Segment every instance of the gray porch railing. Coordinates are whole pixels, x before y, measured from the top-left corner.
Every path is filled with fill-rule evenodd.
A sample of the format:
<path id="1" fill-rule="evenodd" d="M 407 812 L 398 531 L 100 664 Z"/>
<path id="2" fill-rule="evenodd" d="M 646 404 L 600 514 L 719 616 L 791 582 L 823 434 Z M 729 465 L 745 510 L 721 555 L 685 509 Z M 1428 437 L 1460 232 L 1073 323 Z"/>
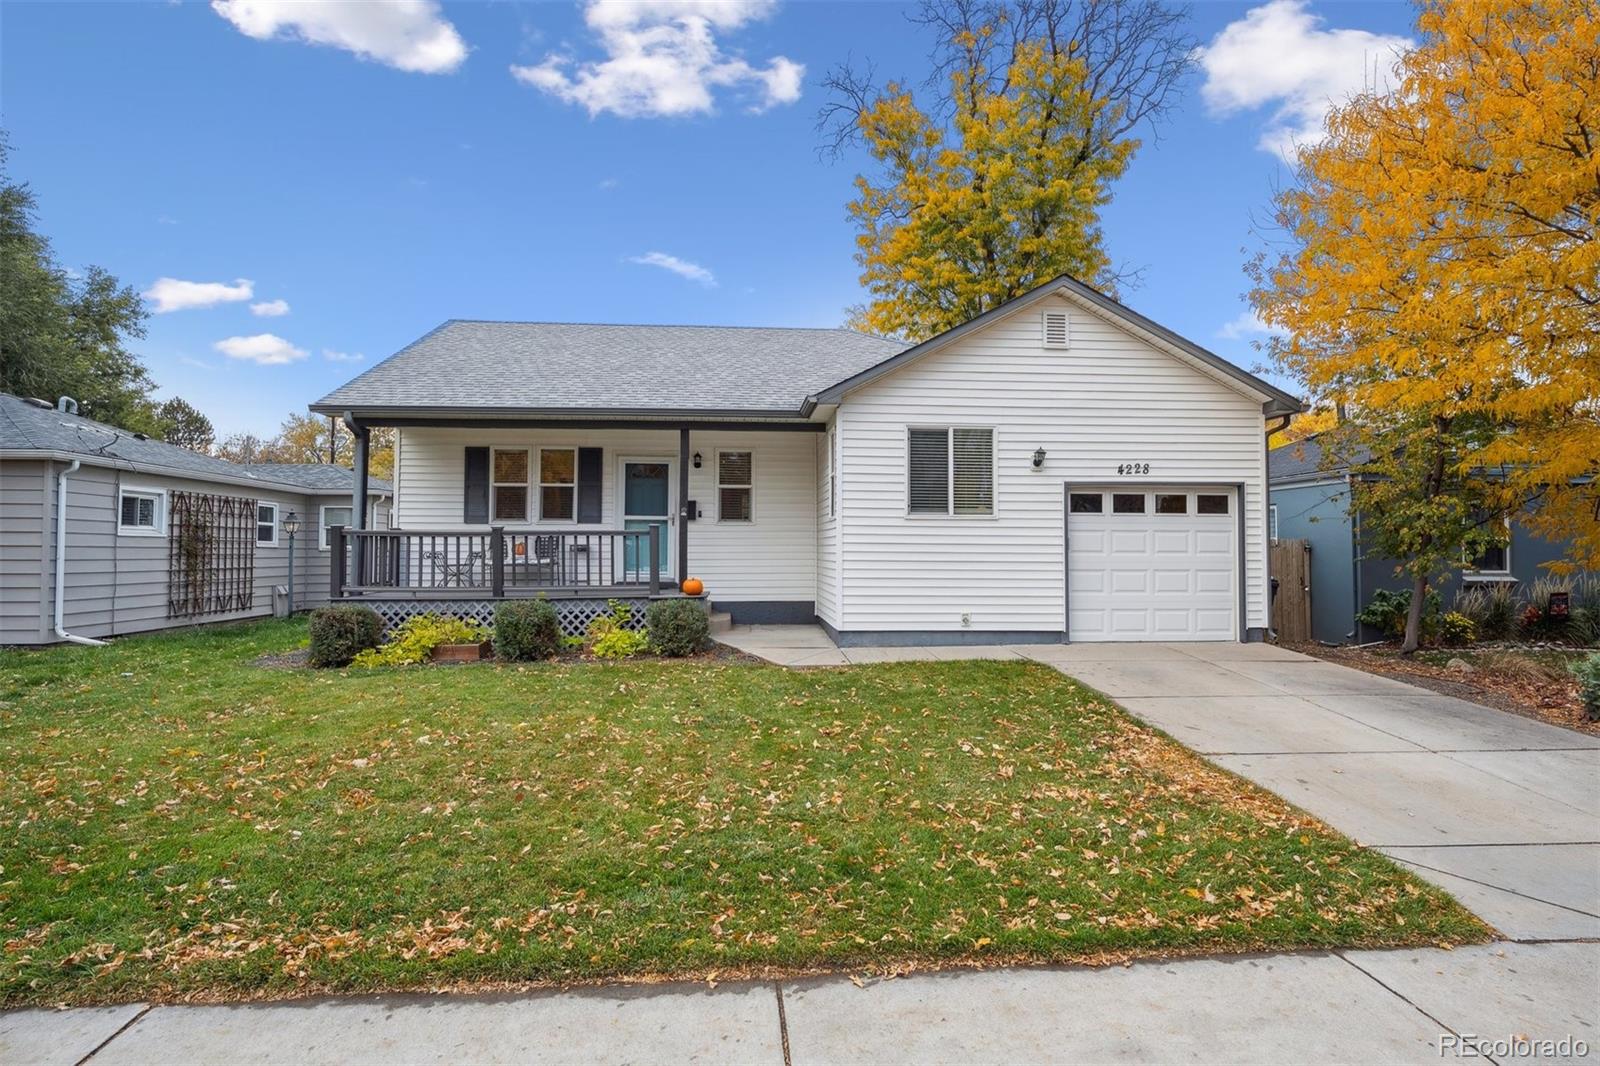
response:
<path id="1" fill-rule="evenodd" d="M 499 526 L 482 533 L 447 530 L 361 530 L 340 526 L 330 527 L 330 595 L 334 599 L 386 594 L 474 592 L 496 598 L 544 590 L 628 588 L 658 594 L 661 582 L 661 528 L 653 524 L 646 529 L 508 532 Z"/>

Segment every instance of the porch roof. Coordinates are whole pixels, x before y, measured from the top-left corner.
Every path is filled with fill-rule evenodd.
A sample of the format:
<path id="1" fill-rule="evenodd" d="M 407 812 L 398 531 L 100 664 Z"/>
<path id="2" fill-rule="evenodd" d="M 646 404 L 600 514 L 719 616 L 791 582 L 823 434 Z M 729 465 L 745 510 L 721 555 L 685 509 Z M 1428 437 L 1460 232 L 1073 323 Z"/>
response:
<path id="1" fill-rule="evenodd" d="M 898 354 L 907 345 L 847 329 L 627 325 L 451 320 L 313 404 L 311 410 L 332 415 L 350 411 L 360 417 L 539 415 L 784 418 L 805 417 L 810 396 Z"/>

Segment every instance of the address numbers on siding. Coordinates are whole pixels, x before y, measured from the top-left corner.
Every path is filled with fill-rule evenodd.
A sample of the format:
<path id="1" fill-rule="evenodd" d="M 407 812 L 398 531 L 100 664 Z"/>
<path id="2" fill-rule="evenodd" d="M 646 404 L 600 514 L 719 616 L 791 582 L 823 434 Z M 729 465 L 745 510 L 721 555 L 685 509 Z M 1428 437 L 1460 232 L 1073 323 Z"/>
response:
<path id="1" fill-rule="evenodd" d="M 1116 471 L 1118 475 L 1130 475 L 1149 474 L 1151 469 L 1151 464 L 1147 462 L 1134 462 L 1130 463 L 1119 464 Z"/>

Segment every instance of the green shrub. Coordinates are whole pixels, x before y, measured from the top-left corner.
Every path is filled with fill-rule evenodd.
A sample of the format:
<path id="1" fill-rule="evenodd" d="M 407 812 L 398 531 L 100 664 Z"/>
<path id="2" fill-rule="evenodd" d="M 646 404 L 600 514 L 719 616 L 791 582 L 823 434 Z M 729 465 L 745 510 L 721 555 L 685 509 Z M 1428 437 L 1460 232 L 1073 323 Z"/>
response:
<path id="1" fill-rule="evenodd" d="M 361 652 L 377 647 L 381 640 L 383 626 L 380 617 L 370 608 L 362 606 L 336 605 L 317 609 L 311 612 L 309 621 L 310 639 L 309 664 L 315 667 L 341 667 L 347 665 Z"/>
<path id="2" fill-rule="evenodd" d="M 1357 615 L 1357 621 L 1364 625 L 1378 629 L 1390 638 L 1398 638 L 1404 634 L 1411 598 L 1411 590 L 1394 591 L 1382 589 L 1375 592 L 1367 607 Z M 1441 601 L 1438 590 L 1429 590 L 1424 603 L 1421 631 L 1422 637 L 1431 637 L 1437 630 Z"/>
<path id="3" fill-rule="evenodd" d="M 556 608 L 545 599 L 502 602 L 496 607 L 493 638 L 496 657 L 512 661 L 531 661 L 548 659 L 557 654 L 564 644 Z"/>
<path id="4" fill-rule="evenodd" d="M 651 647 L 659 654 L 672 657 L 687 656 L 699 650 L 709 639 L 709 618 L 702 604 L 698 600 L 670 599 L 653 602 L 646 611 L 646 624 Z"/>
<path id="5" fill-rule="evenodd" d="M 411 616 L 393 631 L 389 640 L 378 648 L 362 651 L 353 659 L 352 666 L 363 667 L 411 665 L 426 662 L 433 650 L 440 645 L 478 643 L 488 637 L 483 627 L 458 619 L 429 613 Z"/>
<path id="6" fill-rule="evenodd" d="M 1580 688 L 1580 697 L 1590 720 L 1600 720 L 1600 652 L 1589 655 L 1569 667 L 1570 671 L 1578 680 Z"/>
<path id="7" fill-rule="evenodd" d="M 617 627 L 613 625 L 592 641 L 590 650 L 596 657 L 604 659 L 619 659 L 642 653 L 649 648 L 649 639 L 646 633 Z"/>
<path id="8" fill-rule="evenodd" d="M 1461 612 L 1453 611 L 1444 615 L 1440 620 L 1438 628 L 1438 635 L 1441 642 L 1448 645 L 1463 645 L 1472 643 L 1476 638 L 1477 627 L 1473 620 Z"/>
<path id="9" fill-rule="evenodd" d="M 1567 635 L 1572 642 L 1581 647 L 1600 647 L 1600 607 L 1581 606 L 1573 608 L 1567 630 Z"/>

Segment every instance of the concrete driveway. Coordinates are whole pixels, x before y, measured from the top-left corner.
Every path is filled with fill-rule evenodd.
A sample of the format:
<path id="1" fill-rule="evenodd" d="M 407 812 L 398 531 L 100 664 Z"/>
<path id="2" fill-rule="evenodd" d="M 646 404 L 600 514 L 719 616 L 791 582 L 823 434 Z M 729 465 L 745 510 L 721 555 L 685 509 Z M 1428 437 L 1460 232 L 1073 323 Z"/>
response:
<path id="1" fill-rule="evenodd" d="M 1112 697 L 1134 714 L 1217 762 L 1311 812 L 1359 842 L 1385 852 L 1447 890 L 1510 938 L 1529 941 L 1600 936 L 1600 740 L 1266 644 L 1050 645 L 1014 650 L 1056 668 Z"/>

